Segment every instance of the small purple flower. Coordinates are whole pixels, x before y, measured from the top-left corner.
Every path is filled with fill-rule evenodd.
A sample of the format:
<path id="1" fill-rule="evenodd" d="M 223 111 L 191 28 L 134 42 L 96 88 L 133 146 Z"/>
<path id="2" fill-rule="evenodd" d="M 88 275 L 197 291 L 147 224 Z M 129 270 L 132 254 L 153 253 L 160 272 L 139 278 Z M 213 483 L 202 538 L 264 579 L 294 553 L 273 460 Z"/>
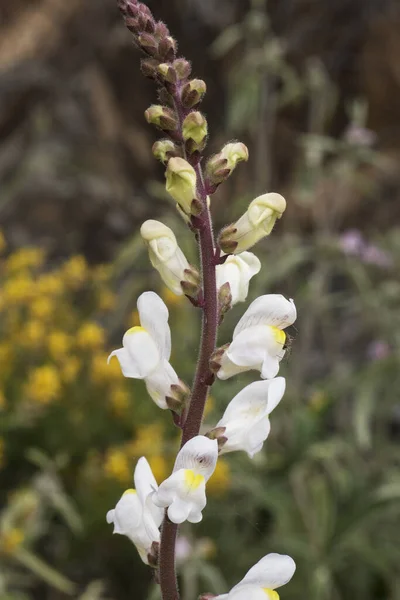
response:
<path id="1" fill-rule="evenodd" d="M 350 144 L 356 146 L 370 147 L 373 146 L 377 139 L 376 133 L 369 129 L 352 124 L 346 130 L 344 134 L 344 139 Z"/>
<path id="2" fill-rule="evenodd" d="M 358 229 L 351 229 L 346 231 L 340 236 L 339 241 L 340 246 L 344 253 L 348 255 L 355 256 L 361 256 L 361 254 L 364 250 L 365 246 L 365 242 L 363 237 L 361 233 Z"/>
<path id="3" fill-rule="evenodd" d="M 388 357 L 391 353 L 390 346 L 386 341 L 382 340 L 375 340 L 370 343 L 367 349 L 367 354 L 368 358 L 372 361 L 377 361 L 382 360 Z"/>
<path id="4" fill-rule="evenodd" d="M 393 265 L 393 261 L 391 256 L 383 250 L 371 244 L 366 246 L 363 250 L 361 256 L 362 260 L 366 263 L 375 265 L 382 268 L 388 268 Z"/>

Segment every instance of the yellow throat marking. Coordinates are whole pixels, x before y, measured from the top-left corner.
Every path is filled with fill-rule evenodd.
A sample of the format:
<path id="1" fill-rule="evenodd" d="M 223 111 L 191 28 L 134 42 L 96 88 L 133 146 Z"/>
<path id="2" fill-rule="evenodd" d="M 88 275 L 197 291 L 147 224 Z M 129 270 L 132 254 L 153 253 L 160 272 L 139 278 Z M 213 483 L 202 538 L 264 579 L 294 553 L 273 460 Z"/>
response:
<path id="1" fill-rule="evenodd" d="M 284 331 L 274 326 L 270 326 L 274 338 L 277 343 L 283 346 L 285 343 L 286 339 L 286 335 Z"/>
<path id="2" fill-rule="evenodd" d="M 135 327 L 131 327 L 128 331 L 127 329 L 126 335 L 133 335 L 137 333 L 144 332 L 146 332 L 145 328 L 144 328 L 141 326 L 133 326 Z"/>
<path id="3" fill-rule="evenodd" d="M 192 470 L 186 468 L 184 478 L 185 476 L 185 482 L 186 486 L 188 489 L 188 491 L 193 491 L 197 489 L 201 485 L 204 480 L 204 476 L 199 474 L 200 475 L 196 475 Z"/>
<path id="4" fill-rule="evenodd" d="M 133 494 L 137 494 L 136 490 L 131 488 L 132 489 L 127 489 L 123 494 L 123 496 Z"/>
<path id="5" fill-rule="evenodd" d="M 275 591 L 271 589 L 267 588 L 262 588 L 268 599 L 269 600 L 279 600 L 279 594 Z"/>

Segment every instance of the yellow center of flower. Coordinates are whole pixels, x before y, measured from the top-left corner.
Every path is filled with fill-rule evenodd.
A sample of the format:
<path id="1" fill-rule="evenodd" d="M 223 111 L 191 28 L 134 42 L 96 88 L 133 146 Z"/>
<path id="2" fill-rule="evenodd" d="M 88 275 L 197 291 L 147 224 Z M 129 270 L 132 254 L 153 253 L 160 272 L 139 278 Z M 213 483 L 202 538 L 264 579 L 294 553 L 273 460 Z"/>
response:
<path id="1" fill-rule="evenodd" d="M 279 594 L 275 591 L 271 589 L 267 588 L 262 588 L 268 599 L 269 600 L 279 600 Z"/>
<path id="2" fill-rule="evenodd" d="M 277 327 L 273 326 L 270 326 L 274 338 L 277 343 L 283 346 L 284 345 L 286 340 L 286 336 L 285 332 Z"/>
<path id="3" fill-rule="evenodd" d="M 135 494 L 134 495 L 137 493 L 135 489 L 131 488 L 129 489 L 127 489 L 123 494 L 123 496 L 131 494 Z"/>
<path id="4" fill-rule="evenodd" d="M 134 326 L 127 330 L 126 335 L 133 335 L 137 333 L 143 332 L 147 331 L 141 326 Z"/>
<path id="5" fill-rule="evenodd" d="M 193 491 L 195 490 L 201 485 L 204 480 L 204 476 L 199 474 L 200 475 L 196 475 L 192 470 L 186 468 L 185 473 L 185 483 L 188 489 L 188 491 Z"/>

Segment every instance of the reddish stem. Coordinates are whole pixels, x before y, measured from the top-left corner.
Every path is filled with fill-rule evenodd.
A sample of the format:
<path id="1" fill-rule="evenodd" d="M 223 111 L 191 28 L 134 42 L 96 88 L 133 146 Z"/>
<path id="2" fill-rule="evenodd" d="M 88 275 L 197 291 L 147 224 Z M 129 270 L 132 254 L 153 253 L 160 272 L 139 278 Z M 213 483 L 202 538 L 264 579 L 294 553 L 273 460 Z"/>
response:
<path id="1" fill-rule="evenodd" d="M 202 329 L 199 354 L 196 372 L 192 388 L 191 399 L 186 421 L 182 433 L 181 447 L 189 440 L 199 434 L 209 387 L 212 383 L 213 379 L 209 366 L 209 362 L 216 345 L 218 322 L 218 306 L 216 282 L 216 265 L 211 215 L 207 205 L 207 194 L 203 179 L 202 167 L 198 162 L 193 164 L 197 177 L 197 194 L 203 205 L 203 212 L 195 219 L 195 226 L 198 231 L 197 237 L 199 245 L 203 286 Z M 162 596 L 162 600 L 179 600 L 175 564 L 175 548 L 178 526 L 170 521 L 166 515 L 162 526 L 159 562 L 159 576 Z M 175 96 L 176 111 L 181 125 L 187 113 L 181 103 L 179 89 Z M 186 157 L 189 162 L 191 157 Z"/>

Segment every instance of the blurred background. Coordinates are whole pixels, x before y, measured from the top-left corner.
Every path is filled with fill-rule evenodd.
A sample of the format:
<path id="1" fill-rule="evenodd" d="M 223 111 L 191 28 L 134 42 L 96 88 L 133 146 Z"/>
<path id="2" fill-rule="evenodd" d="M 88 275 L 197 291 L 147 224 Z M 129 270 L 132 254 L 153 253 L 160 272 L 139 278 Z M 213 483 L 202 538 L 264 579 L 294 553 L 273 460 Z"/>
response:
<path id="1" fill-rule="evenodd" d="M 299 317 L 291 333 L 294 343 L 280 370 L 289 384 L 284 400 L 272 415 L 272 431 L 263 451 L 250 462 L 244 452 L 223 457 L 209 485 L 209 503 L 201 525 L 181 528 L 178 555 L 183 600 L 195 600 L 200 592 L 222 593 L 239 580 L 251 565 L 268 552 L 289 553 L 299 566 L 294 580 L 282 590 L 282 600 L 400 600 L 400 397 L 400 220 L 400 9 L 398 0 L 337 0 L 328 3 L 305 0 L 149 0 L 148 5 L 179 39 L 181 54 L 192 60 L 194 74 L 207 82 L 208 90 L 203 106 L 211 132 L 208 153 L 217 152 L 225 142 L 237 138 L 249 145 L 250 158 L 212 198 L 216 228 L 239 216 L 253 197 L 266 191 L 278 191 L 288 199 L 288 209 L 271 236 L 255 248 L 264 268 L 252 282 L 249 300 L 263 293 L 282 293 L 296 300 Z M 143 382 L 123 379 L 116 361 L 106 368 L 107 352 L 119 346 L 124 329 L 135 324 L 137 295 L 154 288 L 169 305 L 173 340 L 172 362 L 181 377 L 190 383 L 196 355 L 200 315 L 186 301 L 169 294 L 151 268 L 137 231 L 145 218 L 160 218 L 173 228 L 192 263 L 197 261 L 191 234 L 177 216 L 164 190 L 163 168 L 152 158 L 151 147 L 158 135 L 144 121 L 143 112 L 157 98 L 153 83 L 140 76 L 138 56 L 113 0 L 0 0 L 0 280 L 0 600 L 158 600 L 158 590 L 127 537 L 113 536 L 104 516 L 130 484 L 136 459 L 145 453 L 159 482 L 169 474 L 178 445 L 178 431 L 146 395 Z M 205 422 L 213 426 L 234 394 L 255 378 L 255 374 L 214 384 Z M 237 305 L 224 321 L 219 340 L 225 344 L 246 305 Z"/>

